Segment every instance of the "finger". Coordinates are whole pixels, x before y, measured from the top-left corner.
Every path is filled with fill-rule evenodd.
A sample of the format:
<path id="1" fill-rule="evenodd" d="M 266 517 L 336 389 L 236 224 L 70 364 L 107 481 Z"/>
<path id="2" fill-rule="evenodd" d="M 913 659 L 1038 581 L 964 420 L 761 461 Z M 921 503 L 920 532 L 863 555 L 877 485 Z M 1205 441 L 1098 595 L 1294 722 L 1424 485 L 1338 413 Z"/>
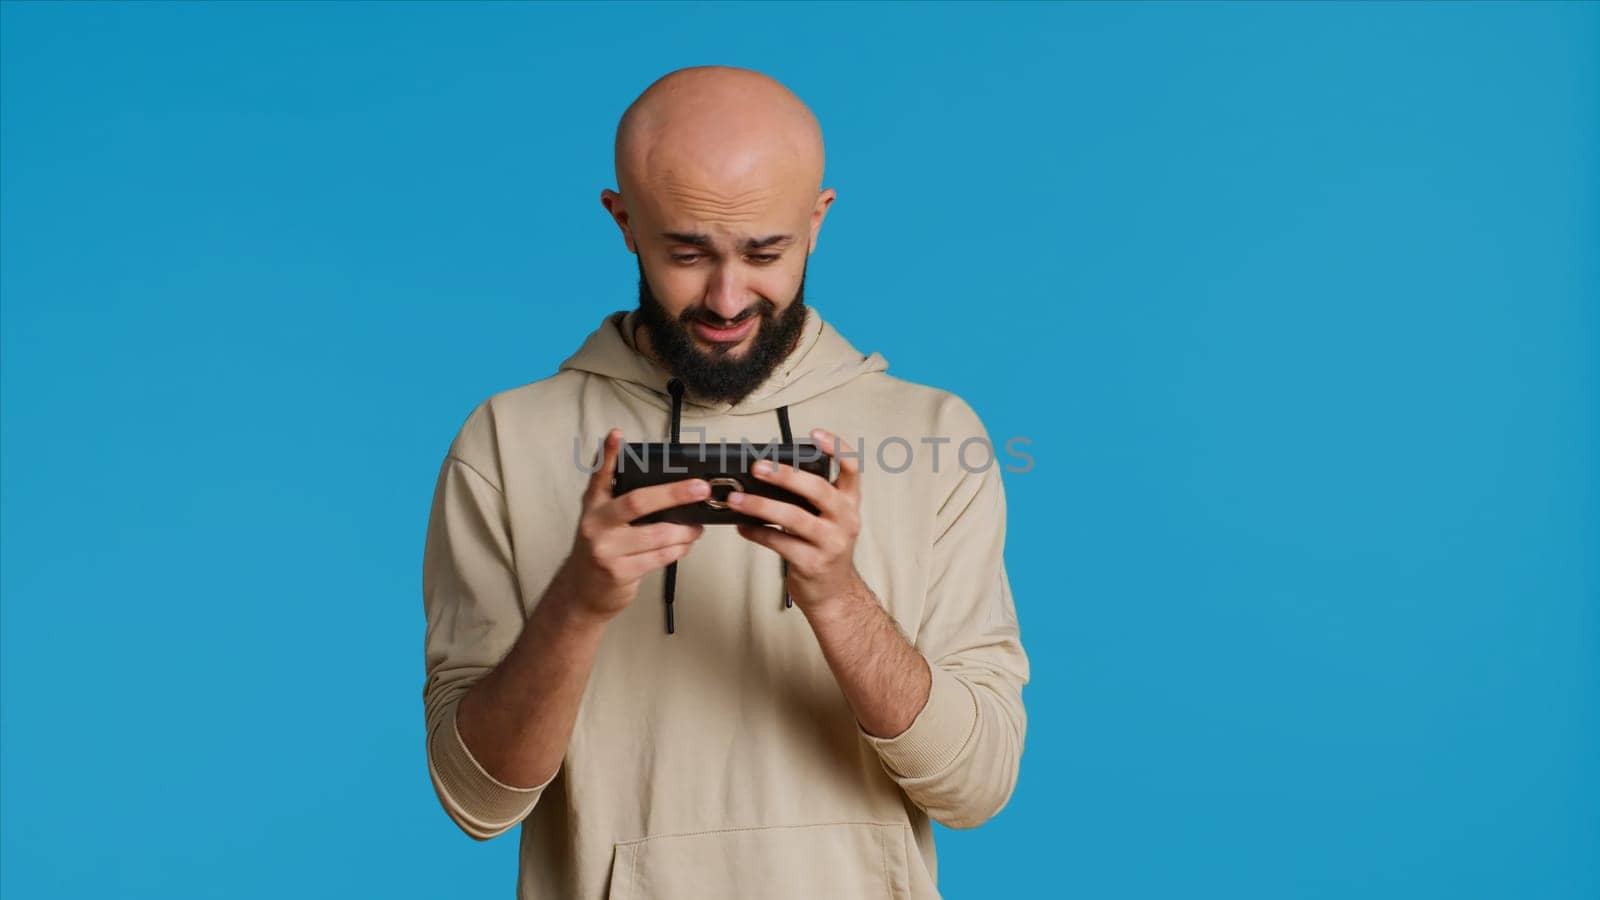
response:
<path id="1" fill-rule="evenodd" d="M 759 460 L 752 465 L 751 470 L 755 477 L 789 490 L 810 501 L 825 514 L 836 515 L 841 511 L 841 499 L 834 485 L 821 476 L 790 466 L 779 465 L 767 460 Z"/>
<path id="2" fill-rule="evenodd" d="M 597 513 L 602 523 L 608 526 L 627 525 L 642 516 L 661 510 L 703 500 L 710 495 L 710 484 L 701 478 L 686 478 L 674 481 L 631 490 L 621 496 L 612 498 Z"/>
<path id="3" fill-rule="evenodd" d="M 694 542 L 703 534 L 703 525 L 661 522 L 634 526 L 627 526 L 610 529 L 596 546 L 596 551 L 602 555 L 624 556 L 648 552 L 666 546 Z"/>
<path id="4" fill-rule="evenodd" d="M 825 453 L 837 460 L 840 468 L 839 474 L 833 485 L 836 489 L 850 497 L 859 497 L 860 467 L 860 458 L 858 450 L 845 442 L 833 433 L 821 428 L 815 428 L 809 433 L 821 446 Z"/>
<path id="5" fill-rule="evenodd" d="M 798 565 L 799 560 L 806 559 L 811 552 L 810 545 L 799 538 L 770 527 L 737 522 L 736 530 L 744 538 L 773 550 L 792 565 Z"/>
<path id="6" fill-rule="evenodd" d="M 647 573 L 686 556 L 693 546 L 693 541 L 659 547 L 652 550 L 627 556 L 618 567 L 618 576 L 625 581 L 631 581 L 642 577 Z"/>
<path id="7" fill-rule="evenodd" d="M 728 496 L 727 501 L 731 507 L 765 521 L 780 525 L 789 533 L 812 543 L 819 543 L 828 525 L 825 521 L 793 504 L 739 491 L 731 491 Z"/>
<path id="8" fill-rule="evenodd" d="M 622 429 L 614 428 L 609 430 L 603 440 L 598 454 L 601 458 L 598 467 L 591 473 L 584 497 L 586 504 L 592 504 L 611 499 L 611 484 L 615 475 L 616 461 L 622 437 Z"/>

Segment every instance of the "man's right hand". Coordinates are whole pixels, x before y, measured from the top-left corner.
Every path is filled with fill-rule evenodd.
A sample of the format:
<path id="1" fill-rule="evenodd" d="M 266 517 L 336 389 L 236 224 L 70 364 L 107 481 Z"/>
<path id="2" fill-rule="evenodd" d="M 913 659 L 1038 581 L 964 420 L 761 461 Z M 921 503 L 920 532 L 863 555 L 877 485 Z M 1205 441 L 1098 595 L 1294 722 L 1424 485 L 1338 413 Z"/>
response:
<path id="1" fill-rule="evenodd" d="M 644 575 L 686 555 L 703 532 L 703 526 L 663 522 L 635 526 L 628 523 L 648 513 L 702 500 L 710 494 L 710 483 L 695 477 L 633 490 L 618 498 L 612 495 L 611 484 L 622 439 L 621 429 L 612 429 L 607 433 L 599 466 L 592 475 L 583 497 L 583 512 L 578 524 L 572 550 L 554 579 L 576 609 L 606 622 L 629 606 Z"/>

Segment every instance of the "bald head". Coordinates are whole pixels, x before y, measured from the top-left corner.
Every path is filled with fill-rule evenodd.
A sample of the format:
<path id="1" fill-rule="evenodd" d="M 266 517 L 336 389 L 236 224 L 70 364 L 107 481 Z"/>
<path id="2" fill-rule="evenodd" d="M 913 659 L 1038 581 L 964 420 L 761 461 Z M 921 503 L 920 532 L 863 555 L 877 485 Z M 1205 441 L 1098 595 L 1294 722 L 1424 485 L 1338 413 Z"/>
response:
<path id="1" fill-rule="evenodd" d="M 806 105 L 780 82 L 752 70 L 718 66 L 701 66 L 677 70 L 655 81 L 626 109 L 619 123 L 615 143 L 616 176 L 623 195 L 680 182 L 704 181 L 725 184 L 820 191 L 824 165 L 824 150 L 820 125 Z"/>

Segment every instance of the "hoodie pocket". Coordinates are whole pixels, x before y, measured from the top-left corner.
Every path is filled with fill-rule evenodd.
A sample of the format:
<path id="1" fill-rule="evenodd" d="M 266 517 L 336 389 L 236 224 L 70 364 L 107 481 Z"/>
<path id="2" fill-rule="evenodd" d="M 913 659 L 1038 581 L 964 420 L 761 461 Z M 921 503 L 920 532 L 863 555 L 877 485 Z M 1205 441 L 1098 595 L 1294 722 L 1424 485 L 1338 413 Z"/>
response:
<path id="1" fill-rule="evenodd" d="M 907 852 L 911 844 L 910 827 L 903 824 L 833 823 L 813 825 L 744 828 L 652 837 L 615 844 L 608 900 L 744 900 L 758 897 L 767 900 L 913 900 Z"/>

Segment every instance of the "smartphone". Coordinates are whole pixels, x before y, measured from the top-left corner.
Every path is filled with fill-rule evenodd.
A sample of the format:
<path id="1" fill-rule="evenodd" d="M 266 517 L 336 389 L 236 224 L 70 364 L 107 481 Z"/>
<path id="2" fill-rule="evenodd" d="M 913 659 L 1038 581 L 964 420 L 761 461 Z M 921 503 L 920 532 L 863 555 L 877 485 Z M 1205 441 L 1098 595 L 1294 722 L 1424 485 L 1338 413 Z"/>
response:
<path id="1" fill-rule="evenodd" d="M 814 441 L 805 440 L 787 444 L 738 442 L 690 443 L 631 442 L 621 445 L 611 486 L 614 497 L 639 488 L 692 478 L 710 481 L 712 494 L 703 500 L 664 509 L 636 518 L 631 524 L 666 522 L 693 524 L 770 524 L 764 519 L 740 512 L 726 505 L 727 494 L 735 490 L 795 505 L 815 515 L 819 510 L 804 497 L 754 476 L 749 468 L 761 458 L 808 472 L 833 482 L 832 460 Z"/>

